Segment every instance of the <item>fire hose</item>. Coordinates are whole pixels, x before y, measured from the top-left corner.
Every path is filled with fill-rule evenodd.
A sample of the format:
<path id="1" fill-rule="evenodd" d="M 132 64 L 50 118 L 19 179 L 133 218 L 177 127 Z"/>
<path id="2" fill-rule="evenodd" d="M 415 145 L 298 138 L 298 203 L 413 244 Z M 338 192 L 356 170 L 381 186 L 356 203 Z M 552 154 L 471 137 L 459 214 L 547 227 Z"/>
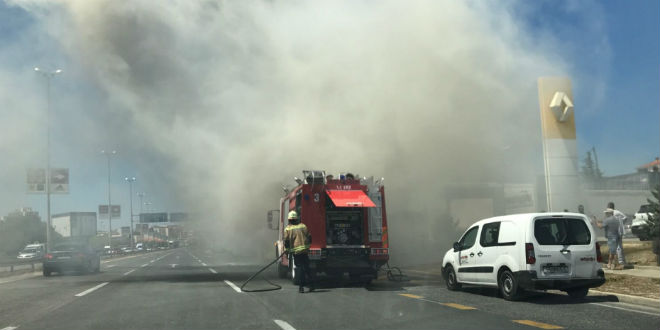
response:
<path id="1" fill-rule="evenodd" d="M 274 287 L 270 288 L 260 289 L 249 290 L 244 288 L 249 282 L 261 273 L 274 264 L 282 258 L 286 252 L 286 251 L 281 254 L 275 259 L 271 262 L 262 268 L 246 280 L 240 287 L 241 291 L 246 292 L 265 292 L 279 290 L 283 288 L 280 285 L 276 284 L 265 278 L 262 278 L 268 283 Z"/>
<path id="2" fill-rule="evenodd" d="M 402 273 L 402 271 L 397 267 L 390 267 L 389 262 L 389 260 L 386 264 L 386 268 L 382 269 L 382 270 L 386 272 L 387 277 L 389 281 L 398 282 L 403 282 L 406 277 L 406 275 Z"/>
<path id="3" fill-rule="evenodd" d="M 242 292 L 263 292 L 274 291 L 282 289 L 281 285 L 276 284 L 265 278 L 262 278 L 268 283 L 273 286 L 272 288 L 258 289 L 249 290 L 244 288 L 247 284 L 257 276 L 274 264 L 282 258 L 286 252 L 286 251 L 281 254 L 275 259 L 255 273 L 244 282 L 240 287 Z M 403 274 L 399 267 L 390 267 L 389 262 L 386 262 L 386 267 L 381 270 L 386 272 L 387 278 L 390 281 L 397 282 L 401 282 L 405 280 L 406 276 L 407 275 Z"/>

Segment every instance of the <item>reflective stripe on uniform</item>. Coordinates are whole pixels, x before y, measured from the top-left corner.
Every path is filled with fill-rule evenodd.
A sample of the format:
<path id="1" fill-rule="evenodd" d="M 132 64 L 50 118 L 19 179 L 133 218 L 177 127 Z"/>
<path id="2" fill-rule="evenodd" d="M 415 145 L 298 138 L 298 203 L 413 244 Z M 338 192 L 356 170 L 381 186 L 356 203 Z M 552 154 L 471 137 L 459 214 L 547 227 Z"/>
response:
<path id="1" fill-rule="evenodd" d="M 293 248 L 287 249 L 287 253 L 288 252 L 296 254 L 300 252 L 303 252 L 309 249 L 310 247 L 310 245 L 306 245 L 302 246 L 298 246 Z"/>
<path id="2" fill-rule="evenodd" d="M 296 225 L 287 225 L 289 226 L 285 227 L 285 231 L 288 231 L 293 230 L 306 228 L 307 227 L 303 224 L 300 224 Z"/>

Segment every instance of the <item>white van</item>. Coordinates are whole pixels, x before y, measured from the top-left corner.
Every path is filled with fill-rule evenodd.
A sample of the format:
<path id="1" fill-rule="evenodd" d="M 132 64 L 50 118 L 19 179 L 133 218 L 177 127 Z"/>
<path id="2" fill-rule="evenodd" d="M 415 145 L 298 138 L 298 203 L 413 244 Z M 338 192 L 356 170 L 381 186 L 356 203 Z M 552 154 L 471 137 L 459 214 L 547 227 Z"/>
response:
<path id="1" fill-rule="evenodd" d="M 503 297 L 508 300 L 514 300 L 520 297 L 524 290 L 539 290 L 556 289 L 566 291 L 572 298 L 582 298 L 587 295 L 589 288 L 601 286 L 605 281 L 604 274 L 600 263 L 602 259 L 599 245 L 590 222 L 584 215 L 575 213 L 536 213 L 501 216 L 482 220 L 472 225 L 445 255 L 443 259 L 442 273 L 449 290 L 457 290 L 464 284 L 498 287 Z"/>

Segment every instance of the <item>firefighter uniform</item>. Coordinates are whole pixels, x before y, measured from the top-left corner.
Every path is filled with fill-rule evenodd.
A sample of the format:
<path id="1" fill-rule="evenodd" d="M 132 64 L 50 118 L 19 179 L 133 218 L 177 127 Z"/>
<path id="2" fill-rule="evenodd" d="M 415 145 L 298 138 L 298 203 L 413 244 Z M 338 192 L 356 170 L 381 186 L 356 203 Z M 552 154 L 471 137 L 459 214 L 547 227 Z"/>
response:
<path id="1" fill-rule="evenodd" d="M 292 254 L 296 268 L 296 280 L 299 284 L 299 292 L 304 292 L 304 287 L 306 284 L 310 287 L 310 291 L 314 290 L 311 274 L 309 266 L 308 252 L 312 238 L 305 224 L 300 223 L 296 211 L 291 211 L 288 215 L 289 223 L 285 229 L 283 239 L 288 252 Z"/>

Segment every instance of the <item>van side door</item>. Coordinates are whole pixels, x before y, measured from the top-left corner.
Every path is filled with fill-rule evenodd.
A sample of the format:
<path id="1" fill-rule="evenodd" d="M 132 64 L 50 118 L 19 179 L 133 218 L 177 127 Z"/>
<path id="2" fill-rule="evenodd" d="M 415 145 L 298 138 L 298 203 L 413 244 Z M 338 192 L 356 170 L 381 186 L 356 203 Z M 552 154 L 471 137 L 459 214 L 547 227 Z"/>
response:
<path id="1" fill-rule="evenodd" d="M 476 255 L 475 252 L 477 239 L 479 230 L 479 225 L 469 228 L 458 243 L 459 247 L 459 251 L 454 252 L 457 265 L 456 275 L 459 282 L 474 282 L 476 279 L 474 273 L 470 271 L 474 264 Z"/>
<path id="2" fill-rule="evenodd" d="M 491 278 L 494 278 L 493 273 L 495 272 L 494 268 L 494 264 L 497 258 L 500 254 L 498 243 L 500 225 L 500 221 L 483 224 L 478 243 L 476 245 L 475 253 L 476 253 L 474 265 L 471 267 L 470 271 L 474 273 L 475 280 L 478 282 L 491 282 Z"/>

